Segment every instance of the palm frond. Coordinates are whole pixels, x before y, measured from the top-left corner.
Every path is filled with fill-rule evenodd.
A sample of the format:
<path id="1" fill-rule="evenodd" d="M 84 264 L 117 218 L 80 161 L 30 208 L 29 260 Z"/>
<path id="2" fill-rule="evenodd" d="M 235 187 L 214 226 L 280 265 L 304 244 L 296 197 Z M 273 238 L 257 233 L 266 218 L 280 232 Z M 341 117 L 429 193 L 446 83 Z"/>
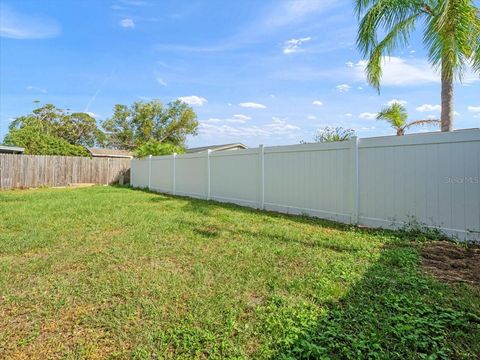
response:
<path id="1" fill-rule="evenodd" d="M 439 124 L 442 122 L 438 119 L 425 119 L 423 120 L 418 120 L 410 122 L 403 127 L 404 130 L 413 126 L 426 126 L 435 124 Z"/>
<path id="2" fill-rule="evenodd" d="M 398 103 L 395 103 L 382 109 L 377 115 L 377 120 L 381 120 L 386 121 L 393 127 L 397 129 L 404 127 L 408 116 L 406 110 L 404 106 Z"/>
<path id="3" fill-rule="evenodd" d="M 480 37 L 480 23 L 478 9 L 474 4 L 472 0 L 444 0 L 437 1 L 434 10 L 435 15 L 427 18 L 423 39 L 428 51 L 429 60 L 437 70 L 442 70 L 442 75 L 448 79 L 455 77 L 461 79 L 465 69 L 469 63 L 473 63 L 474 71 L 480 71 L 480 56 L 476 54 L 476 50 L 480 49 L 479 41 Z"/>
<path id="4" fill-rule="evenodd" d="M 384 55 L 391 55 L 392 51 L 397 47 L 406 45 L 408 42 L 408 37 L 415 27 L 415 22 L 422 13 L 418 12 L 408 18 L 396 24 L 384 38 L 384 39 L 375 46 L 371 52 L 369 58 L 366 68 L 367 80 L 378 92 L 380 87 L 380 82 L 382 74 L 382 60 Z"/>

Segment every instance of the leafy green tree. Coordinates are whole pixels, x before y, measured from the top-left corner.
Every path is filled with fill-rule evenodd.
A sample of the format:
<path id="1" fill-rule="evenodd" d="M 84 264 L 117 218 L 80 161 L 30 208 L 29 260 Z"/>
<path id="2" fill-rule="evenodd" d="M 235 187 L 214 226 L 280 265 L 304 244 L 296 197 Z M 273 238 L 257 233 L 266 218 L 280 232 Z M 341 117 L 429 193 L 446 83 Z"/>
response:
<path id="1" fill-rule="evenodd" d="M 11 129 L 4 139 L 4 144 L 19 146 L 25 148 L 25 154 L 32 155 L 52 155 L 75 156 L 89 156 L 89 154 L 83 146 L 73 145 L 63 139 L 47 133 L 39 131 L 38 129 L 32 126 L 28 126 L 17 129 L 18 128 Z"/>
<path id="2" fill-rule="evenodd" d="M 356 135 L 354 129 L 346 129 L 342 127 L 327 127 L 322 128 L 318 129 L 314 137 L 314 142 L 326 142 L 347 141 Z"/>
<path id="3" fill-rule="evenodd" d="M 65 140 L 71 144 L 81 145 L 90 147 L 97 146 L 101 146 L 105 140 L 105 135 L 98 127 L 95 119 L 91 116 L 85 113 L 78 112 L 62 117 L 61 121 L 55 129 L 55 135 Z"/>
<path id="4" fill-rule="evenodd" d="M 384 55 L 391 55 L 395 49 L 408 43 L 409 37 L 419 23 L 423 25 L 423 42 L 428 51 L 429 60 L 434 67 L 440 70 L 441 76 L 441 131 L 449 131 L 453 130 L 454 106 L 453 92 L 455 76 L 460 79 L 467 66 L 471 65 L 474 72 L 480 73 L 480 11 L 473 0 L 356 0 L 356 13 L 360 20 L 357 41 L 357 46 L 363 55 L 369 59 L 366 68 L 367 77 L 370 84 L 379 90 L 382 73 L 382 60 Z M 378 40 L 379 34 L 384 35 L 382 39 Z"/>
<path id="5" fill-rule="evenodd" d="M 160 143 L 164 142 L 177 146 L 183 147 L 185 143 L 187 135 L 196 135 L 198 126 L 197 116 L 190 106 L 178 100 L 170 103 L 165 107 L 158 99 L 150 102 L 136 102 L 130 107 L 118 104 L 115 107 L 113 116 L 105 121 L 102 125 L 106 133 L 108 146 L 121 149 L 133 150 L 150 141 L 154 140 Z"/>
<path id="6" fill-rule="evenodd" d="M 386 107 L 380 111 L 377 115 L 377 120 L 383 120 L 388 122 L 396 131 L 396 135 L 400 136 L 404 135 L 406 130 L 411 127 L 415 126 L 428 125 L 439 124 L 440 120 L 434 119 L 417 120 L 415 121 L 407 122 L 408 116 L 407 112 L 404 106 L 398 103 L 394 103 L 391 105 Z"/>
<path id="7" fill-rule="evenodd" d="M 30 114 L 16 118 L 10 125 L 9 130 L 5 142 L 13 143 L 14 140 L 23 144 L 18 143 L 17 145 L 26 147 L 26 152 L 33 154 L 43 154 L 47 155 L 45 148 L 47 144 L 56 144 L 53 151 L 58 155 L 63 155 L 58 153 L 60 148 L 65 149 L 68 147 L 59 145 L 65 143 L 79 147 L 84 146 L 92 146 L 101 144 L 104 140 L 104 135 L 98 127 L 94 118 L 87 114 L 83 113 L 76 113 L 70 114 L 64 110 L 58 108 L 51 104 L 47 104 L 34 110 Z M 41 146 L 36 146 L 31 140 L 34 139 L 39 139 Z M 72 147 L 65 155 L 71 155 Z M 55 141 L 51 138 L 57 138 L 63 141 Z M 43 153 L 37 153 L 42 149 Z M 45 137 L 45 142 L 41 137 Z M 81 151 L 82 154 L 87 152 Z"/>
<path id="8" fill-rule="evenodd" d="M 151 155 L 154 156 L 169 155 L 175 153 L 181 154 L 185 152 L 184 148 L 180 146 L 174 145 L 170 143 L 165 142 L 161 142 L 157 140 L 150 140 L 145 143 L 139 146 L 135 151 L 135 156 L 141 158 Z"/>

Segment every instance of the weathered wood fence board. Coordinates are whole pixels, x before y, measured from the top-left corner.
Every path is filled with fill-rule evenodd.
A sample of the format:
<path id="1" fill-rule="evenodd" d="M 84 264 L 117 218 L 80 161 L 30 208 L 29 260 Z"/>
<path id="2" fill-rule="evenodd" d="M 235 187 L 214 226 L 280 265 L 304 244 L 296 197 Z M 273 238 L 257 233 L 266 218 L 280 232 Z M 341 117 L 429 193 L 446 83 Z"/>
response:
<path id="1" fill-rule="evenodd" d="M 20 155 L 5 154 L 0 154 L 0 189 L 26 188 L 44 186 L 64 186 L 81 183 L 111 184 L 118 181 L 119 175 L 130 169 L 131 159 L 96 158 L 59 156 Z"/>

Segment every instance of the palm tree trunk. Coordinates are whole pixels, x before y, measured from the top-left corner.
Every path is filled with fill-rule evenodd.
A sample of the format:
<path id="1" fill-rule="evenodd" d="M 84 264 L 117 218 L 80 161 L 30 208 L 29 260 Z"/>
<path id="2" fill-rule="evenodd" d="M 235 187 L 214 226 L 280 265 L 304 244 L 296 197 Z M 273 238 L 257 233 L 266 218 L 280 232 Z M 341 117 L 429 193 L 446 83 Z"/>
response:
<path id="1" fill-rule="evenodd" d="M 441 132 L 448 132 L 453 130 L 454 110 L 454 98 L 453 93 L 454 89 L 453 78 L 453 74 L 452 70 L 442 66 L 441 81 Z"/>

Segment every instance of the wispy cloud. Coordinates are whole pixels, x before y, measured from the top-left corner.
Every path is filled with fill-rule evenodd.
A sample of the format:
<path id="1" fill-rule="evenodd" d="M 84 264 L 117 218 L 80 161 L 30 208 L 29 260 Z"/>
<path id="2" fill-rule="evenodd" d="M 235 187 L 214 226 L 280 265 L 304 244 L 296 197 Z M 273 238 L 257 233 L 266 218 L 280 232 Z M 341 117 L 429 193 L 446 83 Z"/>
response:
<path id="1" fill-rule="evenodd" d="M 251 139 L 253 137 L 267 137 L 276 135 L 280 135 L 284 136 L 288 135 L 292 135 L 296 133 L 301 129 L 297 126 L 289 123 L 287 118 L 272 117 L 272 121 L 262 126 L 253 125 L 251 126 L 238 126 L 223 124 L 216 124 L 222 121 L 219 119 L 209 119 L 205 121 L 201 121 L 199 132 L 204 135 L 211 137 L 223 137 L 239 139 Z"/>
<path id="2" fill-rule="evenodd" d="M 392 106 L 394 104 L 399 104 L 404 106 L 407 105 L 408 102 L 406 100 L 392 99 L 387 102 L 386 103 L 387 106 Z"/>
<path id="3" fill-rule="evenodd" d="M 403 86 L 423 84 L 434 83 L 438 83 L 440 80 L 438 74 L 436 74 L 430 64 L 425 60 L 405 59 L 397 57 L 383 57 L 382 64 L 383 74 L 381 80 L 381 85 L 390 86 Z M 364 82 L 366 79 L 365 68 L 367 64 L 367 61 L 363 60 L 355 64 L 353 68 L 356 80 Z"/>
<path id="4" fill-rule="evenodd" d="M 363 119 L 372 120 L 376 119 L 377 115 L 377 113 L 364 112 L 360 114 L 359 113 L 359 118 Z"/>
<path id="5" fill-rule="evenodd" d="M 85 107 L 84 112 L 89 112 L 90 108 L 90 107 L 95 101 L 102 89 L 106 84 L 112 77 L 116 70 L 117 69 L 113 68 L 110 73 L 110 74 L 105 77 L 100 85 L 88 102 Z"/>
<path id="6" fill-rule="evenodd" d="M 442 110 L 440 105 L 424 104 L 423 105 L 416 107 L 416 110 L 420 112 L 433 112 Z"/>
<path id="7" fill-rule="evenodd" d="M 238 120 L 242 120 L 244 121 L 252 119 L 251 117 L 243 114 L 236 114 L 232 116 L 234 117 L 233 118 Z"/>
<path id="8" fill-rule="evenodd" d="M 208 102 L 209 101 L 205 98 L 200 96 L 192 95 L 193 96 L 189 96 L 179 97 L 178 100 L 180 100 L 185 103 L 192 106 L 202 106 Z"/>
<path id="9" fill-rule="evenodd" d="M 26 90 L 37 92 L 44 93 L 44 94 L 48 92 L 47 91 L 46 89 L 31 85 L 30 85 L 26 87 Z"/>
<path id="10" fill-rule="evenodd" d="M 245 108 L 260 109 L 264 109 L 267 107 L 264 105 L 259 103 L 251 102 L 242 102 L 244 103 L 240 103 L 239 106 Z"/>
<path id="11" fill-rule="evenodd" d="M 344 93 L 344 92 L 348 92 L 351 88 L 351 86 L 347 84 L 339 84 L 341 85 L 337 85 L 336 88 L 338 91 Z"/>
<path id="12" fill-rule="evenodd" d="M 319 106 L 323 106 L 323 102 L 319 100 L 314 100 L 312 103 L 312 105 Z"/>
<path id="13" fill-rule="evenodd" d="M 0 4 L 0 37 L 16 39 L 42 39 L 56 37 L 61 33 L 61 28 L 58 22 L 50 18 L 38 15 L 33 15 L 16 12 L 11 8 L 3 4 Z"/>
<path id="14" fill-rule="evenodd" d="M 87 111 L 89 112 L 85 112 L 85 113 L 94 118 L 97 119 L 101 118 L 102 117 L 98 114 L 93 112 Z"/>
<path id="15" fill-rule="evenodd" d="M 262 24 L 257 24 L 260 28 L 273 29 L 280 27 L 282 27 L 294 25 L 304 21 L 309 18 L 316 16 L 332 8 L 338 3 L 336 0 L 288 0 L 279 3 L 275 2 L 273 7 L 262 20 Z"/>
<path id="16" fill-rule="evenodd" d="M 119 23 L 121 27 L 126 28 L 131 28 L 131 29 L 135 28 L 135 22 L 133 20 L 129 18 L 124 18 L 126 19 L 122 19 Z"/>
<path id="17" fill-rule="evenodd" d="M 473 112 L 480 112 L 480 106 L 468 106 L 467 109 L 468 111 Z"/>
<path id="18" fill-rule="evenodd" d="M 303 51 L 303 49 L 301 49 L 301 45 L 306 42 L 310 41 L 313 38 L 309 37 L 305 37 L 303 38 L 299 38 L 297 39 L 293 38 L 284 42 L 283 50 L 282 50 L 284 54 L 289 54 Z"/>
<path id="19" fill-rule="evenodd" d="M 154 71 L 154 76 L 157 83 L 165 87 L 169 85 L 167 83 L 160 74 L 155 70 Z"/>

